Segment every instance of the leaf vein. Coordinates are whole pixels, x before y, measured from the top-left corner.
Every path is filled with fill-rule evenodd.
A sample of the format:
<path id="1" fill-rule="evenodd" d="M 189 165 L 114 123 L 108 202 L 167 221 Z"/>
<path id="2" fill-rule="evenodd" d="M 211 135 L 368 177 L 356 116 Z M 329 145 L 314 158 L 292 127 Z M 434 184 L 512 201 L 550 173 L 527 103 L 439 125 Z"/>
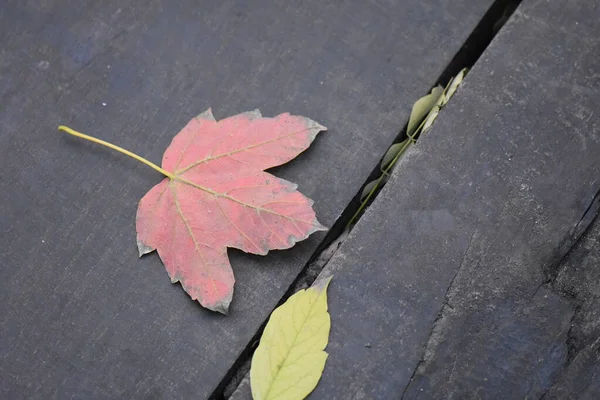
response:
<path id="1" fill-rule="evenodd" d="M 258 252 L 263 252 L 263 250 L 247 235 L 236 225 L 222 207 L 219 202 L 218 199 L 215 199 L 216 202 L 223 215 L 225 216 L 231 225 L 232 226 L 253 245 L 256 246 L 254 247 L 260 251 Z"/>
<path id="2" fill-rule="evenodd" d="M 244 202 L 228 195 L 224 193 L 219 193 L 207 188 L 197 184 L 184 178 L 177 176 L 177 181 L 191 186 L 201 190 L 216 197 L 221 197 L 232 201 L 242 205 L 250 208 L 255 209 L 262 211 L 288 219 L 292 221 L 295 221 L 318 227 L 320 226 L 312 222 L 310 222 L 293 218 L 273 211 Z"/>
<path id="3" fill-rule="evenodd" d="M 259 217 L 261 221 L 273 234 L 276 237 L 286 246 L 289 244 L 281 238 L 271 227 L 271 226 L 266 223 L 260 213 L 260 211 L 256 210 L 257 214 Z"/>
<path id="4" fill-rule="evenodd" d="M 255 148 L 281 140 L 301 133 L 312 129 L 316 129 L 319 127 L 310 127 L 284 135 L 282 135 L 272 139 L 254 144 L 255 145 L 250 145 L 244 148 L 238 149 L 225 153 L 214 156 L 210 156 L 202 160 L 197 161 L 182 169 L 174 172 L 178 175 L 200 164 L 215 160 L 219 158 L 228 156 Z M 228 136 L 227 134 L 223 136 Z"/>
<path id="5" fill-rule="evenodd" d="M 181 206 L 177 197 L 177 193 L 173 185 L 169 185 L 169 186 L 174 198 L 174 202 L 176 206 L 177 211 L 185 226 L 194 244 L 196 251 L 199 255 L 204 265 L 207 266 L 208 264 L 205 259 L 203 253 L 199 249 L 199 244 L 196 239 L 190 226 L 182 211 Z M 218 291 L 213 277 L 208 268 L 208 275 L 211 281 L 213 292 L 214 295 Z"/>

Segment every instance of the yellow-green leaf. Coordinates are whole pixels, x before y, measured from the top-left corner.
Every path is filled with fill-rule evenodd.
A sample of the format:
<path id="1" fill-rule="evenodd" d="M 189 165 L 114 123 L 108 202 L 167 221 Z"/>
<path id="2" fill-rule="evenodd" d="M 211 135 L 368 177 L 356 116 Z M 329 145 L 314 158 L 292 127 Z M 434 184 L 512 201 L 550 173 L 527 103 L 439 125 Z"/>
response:
<path id="1" fill-rule="evenodd" d="M 430 112 L 427 116 L 424 123 L 421 131 L 422 133 L 429 129 L 439 114 L 440 108 L 436 106 Z"/>
<path id="2" fill-rule="evenodd" d="M 330 327 L 330 317 L 327 311 L 327 288 L 331 278 L 319 282 L 308 289 L 299 291 L 288 299 L 285 303 L 273 311 L 252 360 L 250 375 L 253 400 L 300 400 L 308 396 L 316 386 L 322 374 L 328 354 L 324 350 L 328 342 Z"/>
<path id="3" fill-rule="evenodd" d="M 376 186 L 380 189 L 382 185 L 387 182 L 387 178 L 384 174 L 382 176 L 370 182 L 366 185 L 365 186 L 362 192 L 360 197 L 360 201 L 362 201 L 374 190 Z"/>
<path id="4" fill-rule="evenodd" d="M 410 144 L 406 143 L 410 140 L 408 138 L 399 143 L 394 144 L 390 147 L 384 156 L 381 165 L 381 169 L 386 169 L 398 154 L 402 151 L 409 147 Z"/>
<path id="5" fill-rule="evenodd" d="M 448 87 L 444 96 L 444 99 L 441 105 L 441 106 L 445 105 L 454 94 L 456 91 L 458 87 L 462 82 L 465 76 L 468 71 L 468 68 L 465 68 L 460 71 L 458 75 L 454 77 L 448 86 Z"/>
<path id="6" fill-rule="evenodd" d="M 431 93 L 419 99 L 413 106 L 409 120 L 407 128 L 407 133 L 410 137 L 416 130 L 425 117 L 436 104 L 443 92 L 443 89 L 440 85 L 432 89 Z"/>

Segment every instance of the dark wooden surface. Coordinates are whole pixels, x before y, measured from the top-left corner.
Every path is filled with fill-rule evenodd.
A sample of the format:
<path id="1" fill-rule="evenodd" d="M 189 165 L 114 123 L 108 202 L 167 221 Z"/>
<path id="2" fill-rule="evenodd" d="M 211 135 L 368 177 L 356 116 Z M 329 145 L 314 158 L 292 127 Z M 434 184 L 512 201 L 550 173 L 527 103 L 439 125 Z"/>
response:
<path id="1" fill-rule="evenodd" d="M 268 117 L 286 111 L 305 115 L 329 127 L 302 156 L 276 173 L 299 184 L 301 191 L 314 199 L 319 220 L 331 227 L 406 120 L 413 100 L 425 94 L 487 9 L 491 1 L 369 1 L 361 2 L 193 1 L 11 1 L 0 1 L 0 167 L 0 238 L 3 246 L 0 252 L 0 398 L 206 398 L 211 394 L 323 238 L 318 234 L 289 251 L 272 253 L 266 259 L 230 251 L 237 282 L 230 318 L 207 312 L 191 301 L 178 285 L 171 284 L 156 254 L 139 260 L 135 244 L 134 216 L 138 200 L 161 178 L 155 172 L 121 155 L 58 133 L 55 126 L 62 123 L 115 143 L 158 162 L 174 134 L 193 116 L 211 106 L 218 119 L 257 107 Z"/>
<path id="2" fill-rule="evenodd" d="M 472 132 L 498 140 L 495 146 L 489 145 L 491 160 L 482 159 L 482 171 L 491 172 L 490 181 L 496 180 L 497 194 L 489 203 L 480 198 L 470 213 L 481 211 L 495 203 L 495 210 L 478 225 L 472 226 L 474 234 L 469 250 L 465 252 L 423 354 L 424 358 L 406 392 L 406 398 L 447 398 L 462 399 L 466 397 L 532 399 L 543 397 L 572 363 L 576 353 L 572 341 L 580 323 L 576 318 L 585 294 L 578 299 L 555 285 L 559 263 L 598 212 L 600 184 L 600 67 L 600 3 L 590 0 L 560 3 L 547 1 L 525 1 L 498 36 L 475 71 L 462 99 L 472 106 L 456 104 L 467 111 L 450 116 L 439 128 L 466 129 L 456 119 L 470 109 L 473 115 L 489 122 L 475 123 Z M 586 399 L 600 399 L 599 385 L 592 384 L 582 368 L 580 376 L 570 378 L 582 395 L 588 388 Z M 579 273 L 575 279 L 580 286 L 591 285 L 600 291 L 600 281 L 587 280 L 597 266 L 590 262 L 587 273 Z M 587 341 L 590 347 L 598 336 Z M 588 359 L 588 369 L 593 365 L 593 359 Z"/>
<path id="3" fill-rule="evenodd" d="M 568 362 L 554 381 L 552 387 L 545 394 L 545 400 L 584 399 L 592 400 L 600 398 L 600 269 L 600 219 L 596 218 L 589 230 L 563 261 L 557 270 L 556 278 L 552 284 L 553 289 L 560 292 L 571 300 L 576 307 L 568 340 Z"/>
<path id="4" fill-rule="evenodd" d="M 598 227 L 591 230 L 577 247 L 572 247 L 597 214 L 600 183 L 600 29 L 598 24 L 600 9 L 595 0 L 573 2 L 525 1 L 475 66 L 457 94 L 439 116 L 432 130 L 404 157 L 390 181 L 320 276 L 334 276 L 328 292 L 332 325 L 325 372 L 311 399 L 476 399 L 600 398 L 598 307 L 600 284 L 598 272 Z M 244 382 L 235 399 L 249 398 L 249 382 Z"/>

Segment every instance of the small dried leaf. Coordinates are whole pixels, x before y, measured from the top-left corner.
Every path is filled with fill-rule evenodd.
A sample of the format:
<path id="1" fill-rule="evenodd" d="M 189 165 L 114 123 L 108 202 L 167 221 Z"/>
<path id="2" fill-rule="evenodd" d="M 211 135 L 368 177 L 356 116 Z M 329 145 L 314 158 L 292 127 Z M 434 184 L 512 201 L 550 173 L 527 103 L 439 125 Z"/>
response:
<path id="1" fill-rule="evenodd" d="M 432 89 L 431 93 L 419 99 L 413 106 L 409 120 L 407 129 L 407 133 L 409 136 L 413 135 L 416 130 L 425 117 L 427 116 L 431 109 L 435 106 L 443 92 L 443 89 L 440 85 Z"/>
<path id="2" fill-rule="evenodd" d="M 370 192 L 374 190 L 377 184 L 379 188 L 383 184 L 387 182 L 388 177 L 384 175 L 375 180 L 368 183 L 364 188 L 361 194 L 360 200 L 361 202 L 368 196 Z"/>
<path id="3" fill-rule="evenodd" d="M 426 119 L 423 125 L 423 127 L 421 133 L 422 133 L 429 129 L 439 114 L 440 108 L 436 106 L 436 107 L 431 110 Z"/>
<path id="4" fill-rule="evenodd" d="M 393 160 L 398 154 L 399 152 L 408 147 L 407 143 L 410 139 L 409 140 L 408 138 L 403 141 L 399 143 L 395 144 L 392 145 L 388 150 L 384 156 L 382 161 L 381 166 L 382 169 L 386 169 Z"/>
<path id="5" fill-rule="evenodd" d="M 454 94 L 456 91 L 458 87 L 462 82 L 468 70 L 469 69 L 465 68 L 464 69 L 460 71 L 458 75 L 452 79 L 444 96 L 444 100 L 441 106 L 445 105 Z"/>
<path id="6" fill-rule="evenodd" d="M 327 289 L 331 278 L 319 282 L 308 289 L 299 291 L 288 299 L 285 303 L 273 311 L 252 360 L 250 375 L 252 396 L 254 400 L 282 399 L 291 400 L 301 400 L 310 394 L 316 386 L 322 374 L 328 355 L 324 350 L 328 342 L 330 327 L 330 318 L 327 308 Z"/>

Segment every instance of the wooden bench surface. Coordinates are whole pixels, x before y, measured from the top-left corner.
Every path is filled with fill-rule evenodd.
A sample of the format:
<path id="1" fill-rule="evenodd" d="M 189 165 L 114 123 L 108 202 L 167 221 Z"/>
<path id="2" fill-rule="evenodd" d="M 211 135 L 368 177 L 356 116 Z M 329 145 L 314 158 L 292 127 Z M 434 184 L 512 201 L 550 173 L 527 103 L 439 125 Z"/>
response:
<path id="1" fill-rule="evenodd" d="M 303 193 L 314 199 L 318 217 L 326 226 L 332 226 L 407 120 L 411 104 L 429 90 L 491 4 L 492 0 L 323 2 L 227 1 L 218 2 L 116 1 L 7 1 L 0 3 L 0 153 L 0 229 L 3 248 L 0 252 L 0 393 L 2 398 L 207 398 L 224 383 L 239 356 L 316 249 L 324 235 L 316 235 L 289 251 L 274 252 L 265 258 L 230 251 L 237 282 L 229 318 L 203 310 L 176 285 L 171 284 L 157 255 L 137 259 L 134 223 L 137 201 L 161 178 L 155 172 L 120 155 L 55 131 L 61 123 L 125 147 L 156 162 L 168 144 L 189 119 L 211 106 L 217 119 L 258 108 L 268 117 L 287 111 L 307 116 L 328 127 L 307 152 L 275 173 L 298 184 Z"/>
<path id="2" fill-rule="evenodd" d="M 600 8 L 595 1 L 563 2 L 541 1 L 523 3 L 471 71 L 458 94 L 441 113 L 434 126 L 406 156 L 380 196 L 321 274 L 334 277 L 328 293 L 332 323 L 328 365 L 313 398 L 342 399 L 377 399 L 402 397 L 407 399 L 528 398 L 599 398 L 600 336 L 598 305 L 600 294 L 597 224 L 575 248 L 574 244 L 595 218 L 599 208 L 600 172 L 600 25 Z"/>

